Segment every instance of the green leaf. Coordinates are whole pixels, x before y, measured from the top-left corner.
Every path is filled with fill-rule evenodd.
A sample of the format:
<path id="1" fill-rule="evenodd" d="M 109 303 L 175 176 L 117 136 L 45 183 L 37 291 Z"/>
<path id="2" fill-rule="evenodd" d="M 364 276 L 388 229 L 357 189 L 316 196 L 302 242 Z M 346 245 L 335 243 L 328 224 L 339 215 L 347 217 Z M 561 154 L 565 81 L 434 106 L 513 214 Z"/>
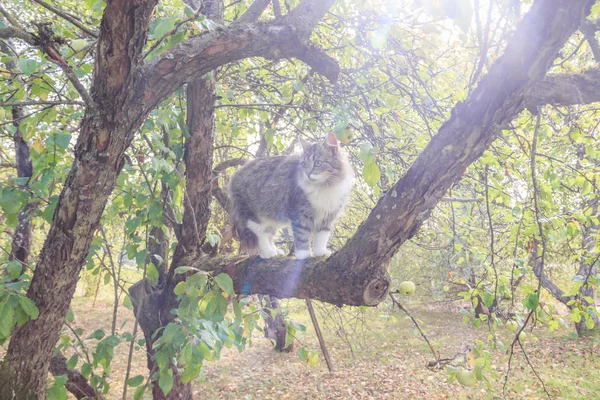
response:
<path id="1" fill-rule="evenodd" d="M 523 304 L 527 309 L 531 310 L 535 310 L 538 307 L 539 303 L 539 298 L 537 294 L 535 293 L 531 293 L 523 300 Z"/>
<path id="2" fill-rule="evenodd" d="M 11 260 L 7 265 L 7 271 L 9 279 L 13 280 L 17 280 L 21 275 L 22 270 L 22 266 L 20 262 L 16 259 Z"/>
<path id="3" fill-rule="evenodd" d="M 0 191 L 0 206 L 6 214 L 17 214 L 21 210 L 22 206 L 21 197 L 19 191 L 11 188 Z"/>
<path id="4" fill-rule="evenodd" d="M 379 182 L 381 175 L 380 171 L 376 163 L 372 162 L 373 163 L 367 164 L 363 167 L 362 175 L 366 182 L 369 186 L 373 187 Z"/>
<path id="5" fill-rule="evenodd" d="M 318 352 L 312 351 L 308 353 L 308 359 L 307 361 L 308 365 L 314 367 L 318 366 L 319 358 Z"/>
<path id="6" fill-rule="evenodd" d="M 176 19 L 171 17 L 171 18 L 162 19 L 158 18 L 158 22 L 153 31 L 153 37 L 159 38 L 161 37 L 174 28 L 176 20 Z"/>
<path id="7" fill-rule="evenodd" d="M 26 322 L 30 320 L 30 316 L 25 313 L 21 307 L 17 307 L 16 309 L 17 323 L 17 327 L 19 327 L 23 326 Z"/>
<path id="8" fill-rule="evenodd" d="M 168 370 L 167 373 L 161 373 L 158 383 L 165 396 L 169 395 L 167 394 L 171 391 L 173 384 L 172 370 Z"/>
<path id="9" fill-rule="evenodd" d="M 591 330 L 592 329 L 594 328 L 595 324 L 594 319 L 590 317 L 586 317 L 586 328 Z"/>
<path id="10" fill-rule="evenodd" d="M 66 390 L 65 385 L 67 381 L 67 375 L 54 376 L 54 383 L 52 387 L 48 390 L 46 399 L 48 400 L 52 399 L 53 400 L 62 400 L 67 398 Z"/>
<path id="11" fill-rule="evenodd" d="M 19 296 L 19 303 L 24 312 L 33 320 L 37 320 L 39 313 L 39 311 L 34 301 L 25 296 Z"/>
<path id="12" fill-rule="evenodd" d="M 123 306 L 132 311 L 133 307 L 130 296 L 125 296 L 123 300 Z"/>
<path id="13" fill-rule="evenodd" d="M 144 393 L 146 389 L 146 385 L 145 385 L 137 388 L 134 394 L 134 400 L 141 400 L 143 397 Z"/>
<path id="14" fill-rule="evenodd" d="M 369 142 L 365 143 L 360 146 L 359 155 L 360 160 L 366 165 L 371 163 L 375 161 L 374 154 L 375 156 L 375 149 Z"/>
<path id="15" fill-rule="evenodd" d="M 181 375 L 181 379 L 182 383 L 188 383 L 195 379 L 200 373 L 203 364 L 194 362 L 186 366 L 184 371 Z"/>
<path id="16" fill-rule="evenodd" d="M 84 363 L 81 368 L 81 373 L 86 379 L 89 378 L 92 372 L 92 365 L 89 363 Z"/>
<path id="17" fill-rule="evenodd" d="M 146 274 L 146 276 L 149 282 L 154 285 L 158 284 L 159 275 L 158 271 L 152 262 L 147 265 Z"/>
<path id="18" fill-rule="evenodd" d="M 32 75 L 35 71 L 37 67 L 38 63 L 34 60 L 28 59 L 17 59 L 17 64 L 20 70 L 26 75 Z"/>
<path id="19" fill-rule="evenodd" d="M 127 380 L 127 385 L 131 387 L 134 387 L 138 386 L 143 383 L 144 379 L 144 376 L 140 375 L 138 375 L 136 376 L 131 378 Z"/>
<path id="20" fill-rule="evenodd" d="M 307 361 L 308 353 L 307 349 L 304 347 L 300 347 L 299 349 L 298 347 L 297 354 L 301 361 Z"/>
<path id="21" fill-rule="evenodd" d="M 235 294 L 233 286 L 233 282 L 231 278 L 228 274 L 224 273 L 220 273 L 220 274 L 213 278 L 222 291 L 231 295 Z"/>
<path id="22" fill-rule="evenodd" d="M 55 144 L 56 144 L 58 148 L 63 149 L 63 150 L 67 148 L 70 142 L 71 138 L 71 134 L 67 133 L 61 133 L 63 132 L 55 134 L 54 138 Z"/>
<path id="23" fill-rule="evenodd" d="M 234 311 L 235 319 L 238 321 L 242 321 L 242 314 L 240 305 L 238 301 L 237 301 L 234 297 L 232 301 L 232 306 Z"/>
<path id="24" fill-rule="evenodd" d="M 68 361 L 67 365 L 67 369 L 69 370 L 73 370 L 76 366 L 78 362 L 78 358 L 79 358 L 78 354 L 73 354 Z"/>
<path id="25" fill-rule="evenodd" d="M 92 338 L 97 340 L 101 340 L 105 335 L 105 333 L 103 329 L 101 328 L 93 332 L 88 338 Z"/>
<path id="26" fill-rule="evenodd" d="M 180 326 L 177 324 L 173 323 L 169 323 L 165 328 L 162 335 L 162 342 L 166 344 L 170 343 L 178 332 L 180 331 Z"/>
<path id="27" fill-rule="evenodd" d="M 74 315 L 72 309 L 69 308 L 69 309 L 65 318 L 65 321 L 69 323 L 73 322 L 74 320 Z"/>
<path id="28" fill-rule="evenodd" d="M 185 292 L 185 287 L 186 283 L 184 282 L 180 282 L 175 286 L 174 291 L 174 293 L 178 296 L 180 296 L 184 294 Z"/>
<path id="29" fill-rule="evenodd" d="M 15 324 L 14 317 L 14 309 L 9 305 L 7 301 L 3 301 L 5 302 L 0 303 L 0 338 L 5 338 L 9 337 L 13 329 Z"/>
<path id="30" fill-rule="evenodd" d="M 181 274 L 192 271 L 198 271 L 198 269 L 193 267 L 185 266 L 180 266 L 182 267 L 177 267 L 174 272 L 176 273 L 174 274 Z"/>

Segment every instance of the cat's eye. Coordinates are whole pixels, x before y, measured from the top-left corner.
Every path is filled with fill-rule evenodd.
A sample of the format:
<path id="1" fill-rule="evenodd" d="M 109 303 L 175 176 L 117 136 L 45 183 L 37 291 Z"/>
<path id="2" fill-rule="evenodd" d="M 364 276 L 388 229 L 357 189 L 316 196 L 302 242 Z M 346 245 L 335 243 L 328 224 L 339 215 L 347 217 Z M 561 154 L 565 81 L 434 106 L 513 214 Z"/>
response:
<path id="1" fill-rule="evenodd" d="M 316 162 L 315 160 L 315 166 L 319 167 L 320 166 L 322 165 L 322 161 L 321 160 L 317 160 Z"/>

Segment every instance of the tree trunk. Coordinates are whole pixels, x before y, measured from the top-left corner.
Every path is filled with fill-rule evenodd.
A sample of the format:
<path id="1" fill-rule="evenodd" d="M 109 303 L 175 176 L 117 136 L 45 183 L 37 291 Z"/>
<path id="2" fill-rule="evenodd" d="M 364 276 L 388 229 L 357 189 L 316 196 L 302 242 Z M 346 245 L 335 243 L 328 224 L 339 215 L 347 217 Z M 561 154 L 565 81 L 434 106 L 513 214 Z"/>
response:
<path id="1" fill-rule="evenodd" d="M 592 329 L 586 326 L 586 318 L 582 318 L 581 321 L 575 324 L 576 330 L 579 336 L 590 336 L 600 334 L 600 320 L 598 317 L 597 311 L 594 301 L 590 302 L 585 298 L 595 299 L 595 290 L 590 280 L 596 278 L 598 273 L 597 262 L 594 249 L 596 245 L 599 225 L 592 223 L 585 231 L 583 239 L 583 253 L 581 257 L 578 275 L 584 278 L 584 284 L 581 290 L 580 296 L 583 308 L 586 308 L 587 313 L 594 323 Z M 596 197 L 591 205 L 594 215 L 598 215 L 598 198 Z"/>
<path id="2" fill-rule="evenodd" d="M 211 213 L 210 206 L 212 202 L 213 154 L 215 131 L 215 114 L 214 107 L 216 92 L 216 69 L 206 76 L 188 84 L 186 92 L 187 102 L 187 125 L 190 136 L 185 145 L 184 157 L 186 169 L 186 188 L 184 198 L 184 213 L 180 231 L 180 237 L 171 262 L 171 271 L 166 272 L 167 288 L 161 297 L 159 313 L 167 317 L 160 321 L 145 319 L 139 321 L 148 346 L 148 364 L 150 372 L 158 369 L 154 359 L 152 345 L 158 337 L 153 337 L 153 333 L 159 328 L 167 325 L 173 318 L 169 311 L 176 306 L 170 283 L 173 276 L 173 270 L 177 267 L 184 256 L 196 258 L 204 255 L 202 250 Z M 152 387 L 153 399 L 193 399 L 191 383 L 182 383 L 177 368 L 172 368 L 174 380 L 172 390 L 165 396 L 156 379 Z M 213 21 L 222 22 L 224 9 L 223 0 L 205 0 L 202 4 L 202 14 Z"/>
<path id="3" fill-rule="evenodd" d="M 279 300 L 272 296 L 263 296 L 266 303 L 267 310 L 265 311 L 267 315 L 265 322 L 264 333 L 266 338 L 271 339 L 275 341 L 274 350 L 281 352 L 291 352 L 294 347 L 294 342 L 290 343 L 287 347 L 285 346 L 287 333 L 287 327 L 280 311 L 274 318 L 271 311 L 280 308 Z"/>

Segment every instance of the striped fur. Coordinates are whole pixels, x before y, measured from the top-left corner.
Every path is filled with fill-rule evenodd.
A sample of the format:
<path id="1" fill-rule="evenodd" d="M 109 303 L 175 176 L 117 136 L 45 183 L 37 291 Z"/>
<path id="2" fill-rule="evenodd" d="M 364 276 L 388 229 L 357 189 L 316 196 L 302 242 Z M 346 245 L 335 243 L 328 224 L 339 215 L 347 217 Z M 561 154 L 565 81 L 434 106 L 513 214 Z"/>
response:
<path id="1" fill-rule="evenodd" d="M 290 224 L 293 231 L 297 258 L 305 258 L 311 256 L 311 241 L 315 256 L 326 256 L 330 255 L 327 245 L 332 227 L 345 206 L 354 182 L 353 174 L 345 153 L 339 146 L 334 134 L 329 134 L 325 142 L 314 144 L 303 143 L 303 156 L 270 157 L 251 161 L 234 174 L 229 184 L 229 194 L 232 204 L 231 216 L 234 230 L 241 243 L 241 250 L 250 255 L 259 255 L 264 259 L 284 254 L 273 243 L 274 238 L 282 227 Z"/>

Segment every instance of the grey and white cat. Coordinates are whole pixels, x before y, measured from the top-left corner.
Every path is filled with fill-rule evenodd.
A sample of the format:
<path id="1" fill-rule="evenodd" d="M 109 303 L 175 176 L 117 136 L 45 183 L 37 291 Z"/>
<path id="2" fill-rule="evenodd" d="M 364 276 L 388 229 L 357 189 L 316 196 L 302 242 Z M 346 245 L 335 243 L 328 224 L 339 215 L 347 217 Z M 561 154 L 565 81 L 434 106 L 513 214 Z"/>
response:
<path id="1" fill-rule="evenodd" d="M 241 249 L 250 255 L 258 255 L 263 259 L 285 254 L 273 244 L 273 239 L 282 227 L 291 224 L 295 241 L 296 258 L 305 259 L 311 255 L 310 246 L 312 239 L 314 256 L 327 256 L 331 254 L 327 247 L 333 225 L 343 209 L 349 197 L 354 181 L 352 170 L 345 153 L 340 147 L 334 134 L 330 133 L 323 143 L 309 144 L 301 140 L 303 151 L 302 156 L 285 156 L 271 157 L 253 160 L 238 170 L 233 176 L 229 185 L 229 194 L 232 205 L 232 218 L 234 231 L 241 241 Z"/>

